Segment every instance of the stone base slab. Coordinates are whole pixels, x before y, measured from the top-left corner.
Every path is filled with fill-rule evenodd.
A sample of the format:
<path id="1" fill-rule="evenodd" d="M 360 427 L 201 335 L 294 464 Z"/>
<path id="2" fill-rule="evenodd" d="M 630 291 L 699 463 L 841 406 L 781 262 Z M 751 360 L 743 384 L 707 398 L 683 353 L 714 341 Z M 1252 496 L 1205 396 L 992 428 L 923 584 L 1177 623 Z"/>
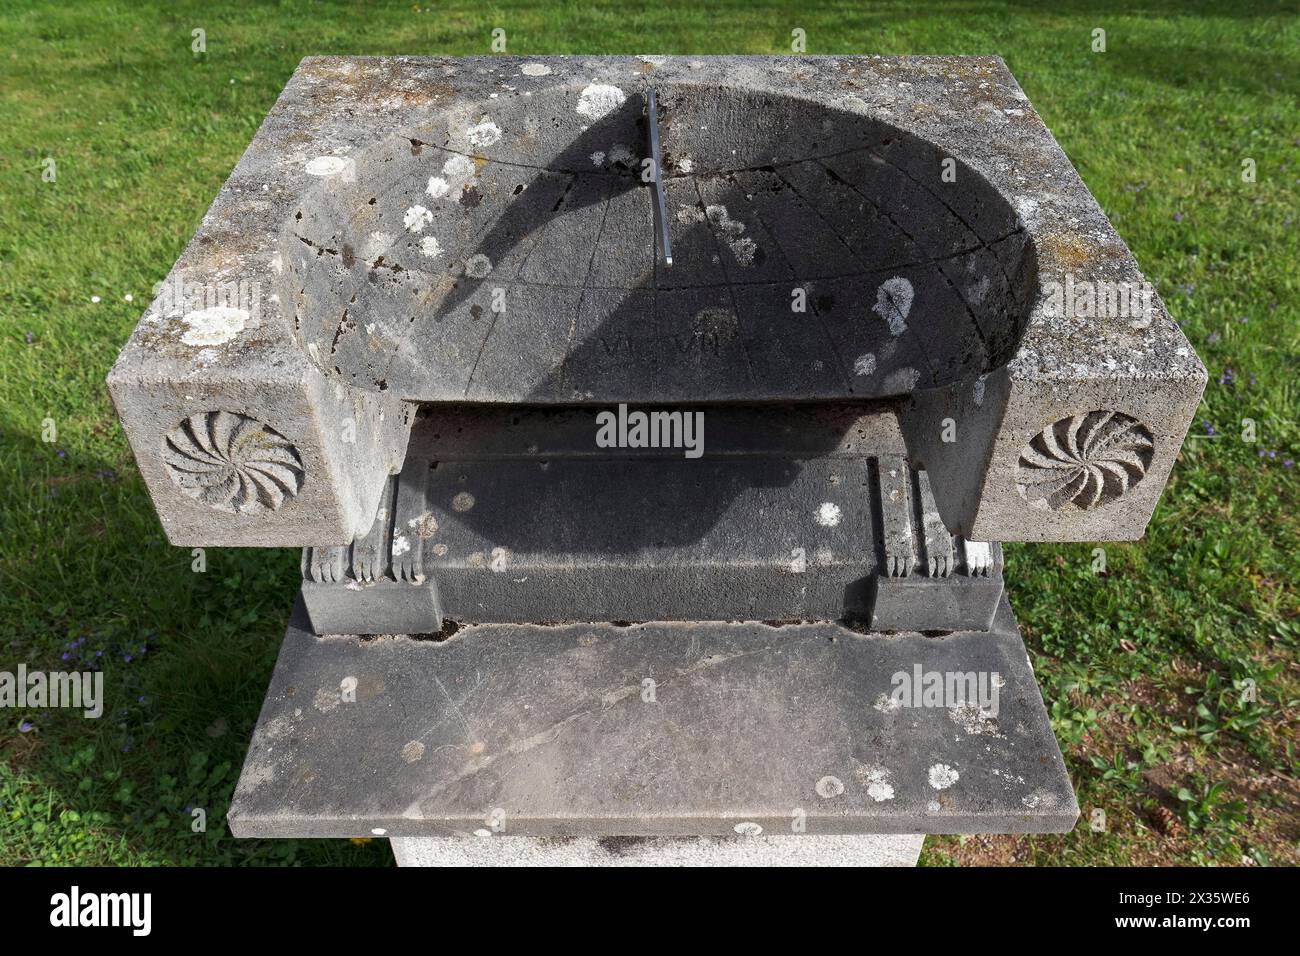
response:
<path id="1" fill-rule="evenodd" d="M 427 837 L 431 836 L 590 837 L 1062 832 L 1074 826 L 1078 807 L 1009 606 L 1003 600 L 990 632 L 863 634 L 837 624 L 689 623 L 465 626 L 447 640 L 313 636 L 300 604 L 290 625 L 229 814 L 236 837 Z M 967 675 L 997 689 L 996 714 L 944 703 L 943 675 Z"/>
<path id="2" fill-rule="evenodd" d="M 395 838 L 390 841 L 399 867 L 483 866 L 686 867 L 768 866 L 813 867 L 916 866 L 924 838 L 923 834 L 905 835 L 815 836 L 791 835 L 741 837 L 565 838 L 494 837 L 490 838 L 436 837 Z"/>

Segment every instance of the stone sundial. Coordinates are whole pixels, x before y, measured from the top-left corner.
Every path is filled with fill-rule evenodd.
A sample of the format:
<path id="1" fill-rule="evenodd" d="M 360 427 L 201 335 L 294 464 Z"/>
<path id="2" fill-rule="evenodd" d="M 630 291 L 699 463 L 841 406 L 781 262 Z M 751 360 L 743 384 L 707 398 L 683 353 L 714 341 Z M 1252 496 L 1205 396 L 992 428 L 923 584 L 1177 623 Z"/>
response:
<path id="1" fill-rule="evenodd" d="M 229 817 L 239 836 L 389 836 L 407 861 L 545 856 L 544 837 L 575 837 L 565 854 L 608 863 L 582 839 L 653 837 L 644 853 L 677 854 L 673 837 L 718 837 L 698 852 L 723 857 L 760 831 L 772 853 L 856 859 L 913 851 L 923 833 L 1057 831 L 1072 827 L 1078 810 L 1002 586 L 1001 541 L 1124 540 L 1142 535 L 1206 383 L 1204 368 L 1001 60 L 979 57 L 325 58 L 303 60 L 114 366 L 108 384 L 168 537 L 175 545 L 302 547 L 304 584 Z M 702 448 L 597 445 L 597 414 L 622 406 L 661 416 L 701 415 Z M 999 702 L 901 700 L 896 674 L 996 676 Z"/>

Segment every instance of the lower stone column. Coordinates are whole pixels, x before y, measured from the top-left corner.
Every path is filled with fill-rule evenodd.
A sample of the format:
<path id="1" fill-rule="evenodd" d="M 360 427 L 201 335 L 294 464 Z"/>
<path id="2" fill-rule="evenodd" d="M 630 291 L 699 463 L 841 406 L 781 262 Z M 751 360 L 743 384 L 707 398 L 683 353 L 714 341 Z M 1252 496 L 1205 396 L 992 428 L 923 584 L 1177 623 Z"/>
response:
<path id="1" fill-rule="evenodd" d="M 916 866 L 924 838 L 922 834 L 882 835 L 790 835 L 718 837 L 586 837 L 548 838 L 520 836 L 488 837 L 393 837 L 390 841 L 399 867 L 470 866 L 792 866 L 803 867 L 826 866 Z"/>

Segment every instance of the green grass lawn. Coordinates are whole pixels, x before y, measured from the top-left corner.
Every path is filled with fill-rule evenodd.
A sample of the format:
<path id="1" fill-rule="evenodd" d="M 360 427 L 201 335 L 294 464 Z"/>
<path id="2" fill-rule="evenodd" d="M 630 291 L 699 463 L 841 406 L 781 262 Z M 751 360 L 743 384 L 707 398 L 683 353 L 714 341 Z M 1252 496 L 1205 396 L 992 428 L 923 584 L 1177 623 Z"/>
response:
<path id="1" fill-rule="evenodd" d="M 1105 546 L 1106 573 L 1095 573 L 1093 545 L 1009 545 L 1007 582 L 1085 815 L 1068 836 L 929 839 L 925 864 L 1292 863 L 1300 860 L 1296 755 L 1299 486 L 1300 350 L 1300 20 L 1294 3 L 1131 3 L 841 2 L 808 12 L 798 3 L 503 3 L 352 8 L 345 3 L 161 4 L 0 0 L 0 667 L 103 667 L 109 706 L 98 722 L 68 712 L 0 711 L 0 864 L 383 863 L 391 859 L 383 841 L 234 841 L 223 820 L 297 585 L 298 552 L 209 549 L 205 573 L 192 571 L 190 551 L 167 545 L 102 385 L 110 363 L 300 58 L 309 54 L 488 54 L 491 29 L 506 29 L 509 53 L 786 53 L 794 27 L 807 31 L 809 53 L 1001 54 L 1210 368 L 1210 383 L 1192 433 L 1144 541 Z M 1242 418 L 1257 422 L 1258 441 L 1242 441 Z M 206 53 L 191 52 L 193 29 L 206 31 Z M 206 811 L 207 832 L 193 833 L 193 807 Z M 1106 52 L 1091 51 L 1093 29 L 1106 30 Z M 1241 181 L 1245 158 L 1255 160 L 1257 182 Z M 1105 811 L 1105 831 L 1090 830 L 1092 811 Z"/>

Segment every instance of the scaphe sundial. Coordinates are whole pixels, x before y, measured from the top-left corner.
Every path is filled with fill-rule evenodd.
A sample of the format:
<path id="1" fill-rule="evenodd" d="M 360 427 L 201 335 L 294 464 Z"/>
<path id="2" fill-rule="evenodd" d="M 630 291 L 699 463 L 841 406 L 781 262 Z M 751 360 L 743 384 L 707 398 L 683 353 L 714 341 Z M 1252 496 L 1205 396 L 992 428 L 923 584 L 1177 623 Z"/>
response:
<path id="1" fill-rule="evenodd" d="M 608 838 L 658 861 L 908 862 L 926 833 L 1059 832 L 1072 827 L 1079 811 L 1003 587 L 1002 541 L 1118 541 L 1142 536 L 1206 383 L 1203 366 L 1001 60 L 982 57 L 678 57 L 309 58 L 301 63 L 117 361 L 108 384 L 170 542 L 183 546 L 301 547 L 303 584 L 228 819 L 237 836 L 391 838 L 403 862 L 612 861 Z"/>

